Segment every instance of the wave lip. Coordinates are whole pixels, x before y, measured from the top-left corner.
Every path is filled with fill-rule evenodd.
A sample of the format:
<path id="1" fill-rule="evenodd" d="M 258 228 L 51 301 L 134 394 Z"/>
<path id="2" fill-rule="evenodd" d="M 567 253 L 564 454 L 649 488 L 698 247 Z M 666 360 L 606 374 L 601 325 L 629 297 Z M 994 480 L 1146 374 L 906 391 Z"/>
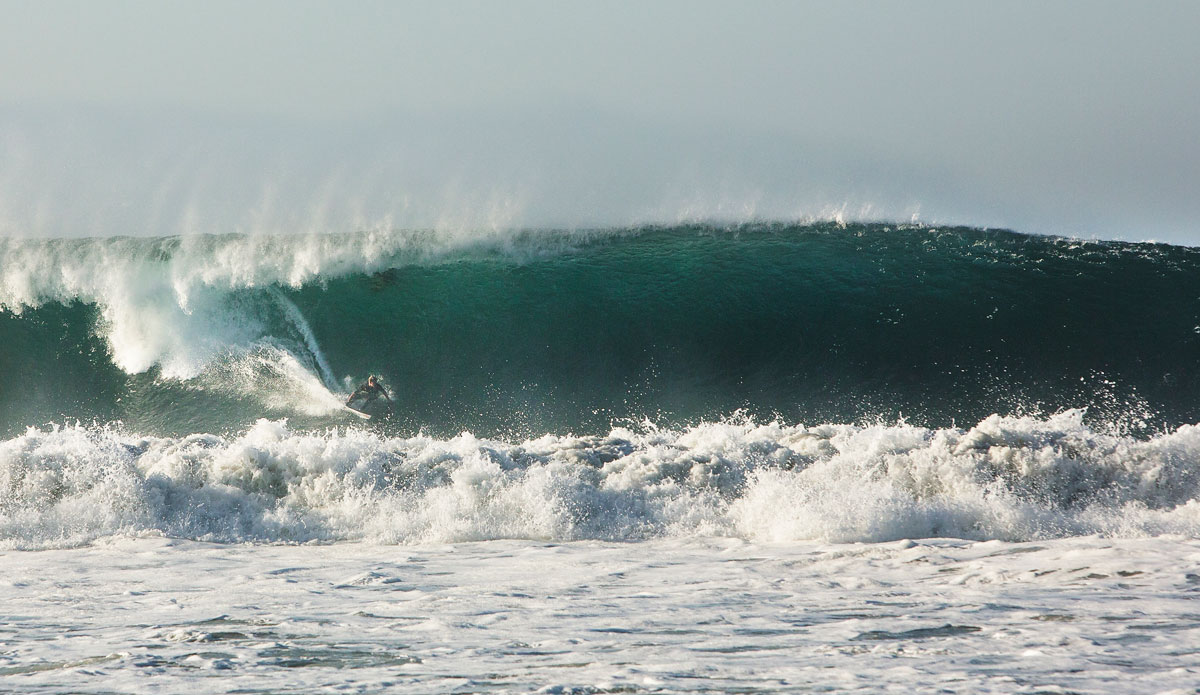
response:
<path id="1" fill-rule="evenodd" d="M 99 308 L 98 327 L 109 345 L 114 363 L 127 373 L 140 373 L 160 364 L 165 375 L 190 379 L 230 346 L 246 346 L 265 332 L 259 317 L 245 311 L 236 294 L 241 290 L 274 286 L 297 287 L 320 278 L 330 278 L 354 272 L 371 272 L 389 265 L 406 252 L 432 252 L 437 246 L 420 235 L 396 232 L 373 232 L 349 235 L 259 236 L 236 235 L 210 236 L 205 235 L 147 239 L 125 237 L 71 240 L 0 239 L 0 308 L 18 314 L 51 302 L 65 304 L 80 302 Z"/>
<path id="2" fill-rule="evenodd" d="M 262 420 L 239 436 L 140 437 L 111 428 L 69 427 L 31 430 L 0 445 L 0 544 L 23 549 L 86 544 L 104 536 L 157 534 L 220 542 L 367 541 L 406 544 L 511 538 L 632 540 L 668 536 L 735 536 L 769 542 L 808 539 L 841 542 L 869 542 L 938 536 L 1014 540 L 1095 534 L 1114 536 L 1200 535 L 1200 426 L 1187 426 L 1145 440 L 1101 432 L 1085 426 L 1080 410 L 1045 418 L 990 416 L 970 429 L 928 429 L 906 425 L 786 425 L 745 420 L 708 423 L 684 430 L 615 429 L 606 435 L 587 437 L 546 436 L 513 444 L 464 434 L 451 438 L 388 438 L 359 430 L 293 432 L 285 422 Z"/>
<path id="3" fill-rule="evenodd" d="M 295 289 L 352 275 L 368 275 L 388 269 L 431 263 L 472 253 L 495 253 L 514 259 L 540 256 L 607 234 L 599 231 L 534 233 L 525 231 L 498 229 L 475 232 L 450 228 L 438 230 L 402 230 L 380 229 L 344 234 L 264 235 L 229 234 L 150 238 L 122 237 L 71 239 L 0 238 L 0 310 L 20 315 L 48 304 L 82 304 L 97 307 L 95 331 L 104 339 L 114 364 L 127 374 L 139 374 L 156 367 L 168 378 L 192 379 L 233 351 L 254 350 L 272 335 L 271 320 L 248 294 L 265 288 L 290 317 L 303 316 L 278 289 Z M 315 342 L 310 333 L 306 338 L 310 349 Z"/>

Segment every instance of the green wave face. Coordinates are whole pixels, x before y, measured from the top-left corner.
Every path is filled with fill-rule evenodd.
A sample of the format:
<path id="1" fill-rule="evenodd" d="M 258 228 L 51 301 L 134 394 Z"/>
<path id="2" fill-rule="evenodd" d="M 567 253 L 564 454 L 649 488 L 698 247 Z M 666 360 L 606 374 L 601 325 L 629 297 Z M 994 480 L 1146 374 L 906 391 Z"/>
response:
<path id="1" fill-rule="evenodd" d="M 745 414 L 794 422 L 847 422 L 879 418 L 937 426 L 977 421 L 992 413 L 1048 412 L 1086 406 L 1090 418 L 1145 431 L 1200 420 L 1200 253 L 1189 248 L 1029 237 L 1009 232 L 877 225 L 767 225 L 732 228 L 676 227 L 585 234 L 531 233 L 479 243 L 437 246 L 415 236 L 380 240 L 359 234 L 310 240 L 222 238 L 9 243 L 2 251 L 6 295 L 0 296 L 0 427 L 8 436 L 48 421 L 121 422 L 136 431 L 165 434 L 242 430 L 260 417 L 287 417 L 294 427 L 357 425 L 335 407 L 367 374 L 380 374 L 396 402 L 391 415 L 381 408 L 368 426 L 399 433 L 523 435 L 602 432 L 627 419 L 673 425 Z"/>

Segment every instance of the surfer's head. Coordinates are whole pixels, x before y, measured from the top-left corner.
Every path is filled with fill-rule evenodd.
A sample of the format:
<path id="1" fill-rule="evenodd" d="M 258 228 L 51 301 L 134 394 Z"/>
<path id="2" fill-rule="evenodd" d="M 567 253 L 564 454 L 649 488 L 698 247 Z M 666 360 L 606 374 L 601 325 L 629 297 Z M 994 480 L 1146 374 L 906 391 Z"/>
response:
<path id="1" fill-rule="evenodd" d="M 375 385 L 377 380 L 375 375 L 370 375 L 368 378 L 368 384 L 373 385 Z"/>

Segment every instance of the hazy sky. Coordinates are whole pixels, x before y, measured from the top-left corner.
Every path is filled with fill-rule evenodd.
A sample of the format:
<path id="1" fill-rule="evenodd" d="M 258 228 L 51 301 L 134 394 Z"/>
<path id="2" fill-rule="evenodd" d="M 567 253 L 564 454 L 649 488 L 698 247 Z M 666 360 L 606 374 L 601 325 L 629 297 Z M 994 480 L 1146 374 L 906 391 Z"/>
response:
<path id="1" fill-rule="evenodd" d="M 1200 2 L 429 2 L 0 2 L 0 229 L 12 234 L 176 233 L 181 231 L 455 225 L 588 226 L 695 219 L 800 218 L 829 215 L 1005 226 L 1024 231 L 1200 244 Z"/>

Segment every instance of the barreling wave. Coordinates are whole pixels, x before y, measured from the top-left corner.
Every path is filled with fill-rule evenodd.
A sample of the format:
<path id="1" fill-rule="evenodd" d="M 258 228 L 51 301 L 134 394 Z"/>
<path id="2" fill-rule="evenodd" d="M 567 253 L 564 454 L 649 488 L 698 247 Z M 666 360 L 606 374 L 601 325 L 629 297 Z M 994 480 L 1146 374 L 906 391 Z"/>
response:
<path id="1" fill-rule="evenodd" d="M 293 237 L 218 236 L 0 241 L 0 515 L 0 545 L 19 549 L 73 545 L 116 534 L 158 534 L 218 541 L 369 541 L 411 543 L 500 538 L 605 539 L 727 535 L 756 539 L 882 540 L 939 535 L 1014 540 L 1080 534 L 1200 534 L 1200 251 L 1189 248 L 1025 236 L 1005 231 L 870 224 L 781 224 L 457 235 L 384 231 Z M 369 373 L 381 374 L 396 398 L 395 412 L 364 424 L 343 412 L 345 392 Z"/>
<path id="2" fill-rule="evenodd" d="M 344 392 L 369 373 L 380 373 L 399 398 L 395 413 L 376 430 L 392 436 L 419 431 L 445 437 L 466 429 L 487 436 L 527 437 L 549 432 L 597 432 L 646 417 L 667 427 L 717 421 L 735 412 L 792 422 L 906 421 L 936 427 L 1003 414 L 1045 414 L 1086 407 L 1089 420 L 1149 435 L 1200 419 L 1200 251 L 1163 245 L 1084 241 L 976 229 L 825 223 L 464 234 L 380 230 L 340 235 L 0 240 L 0 430 L 10 436 L 46 423 L 115 422 L 147 434 L 236 433 L 261 417 L 284 418 L 299 429 L 337 425 Z"/>
<path id="3" fill-rule="evenodd" d="M 391 438 L 360 430 L 293 432 L 283 422 L 262 420 L 238 436 L 142 437 L 111 428 L 71 427 L 31 431 L 0 444 L 0 548 L 41 548 L 80 545 L 106 536 L 155 534 L 224 542 L 295 542 L 360 540 L 402 544 L 515 538 L 555 540 L 636 540 L 660 537 L 734 536 L 763 541 L 811 539 L 840 542 L 947 536 L 977 539 L 1027 540 L 1081 534 L 1128 536 L 1169 533 L 1196 537 L 1200 532 L 1200 427 L 1190 425 L 1146 439 L 1097 432 L 1085 425 L 1078 410 L 1047 418 L 991 416 L 968 429 L 929 429 L 907 425 L 790 425 L 734 420 L 682 429 L 624 428 L 589 437 L 547 435 L 518 443 L 484 439 L 465 433 L 447 440 L 425 436 Z"/>

